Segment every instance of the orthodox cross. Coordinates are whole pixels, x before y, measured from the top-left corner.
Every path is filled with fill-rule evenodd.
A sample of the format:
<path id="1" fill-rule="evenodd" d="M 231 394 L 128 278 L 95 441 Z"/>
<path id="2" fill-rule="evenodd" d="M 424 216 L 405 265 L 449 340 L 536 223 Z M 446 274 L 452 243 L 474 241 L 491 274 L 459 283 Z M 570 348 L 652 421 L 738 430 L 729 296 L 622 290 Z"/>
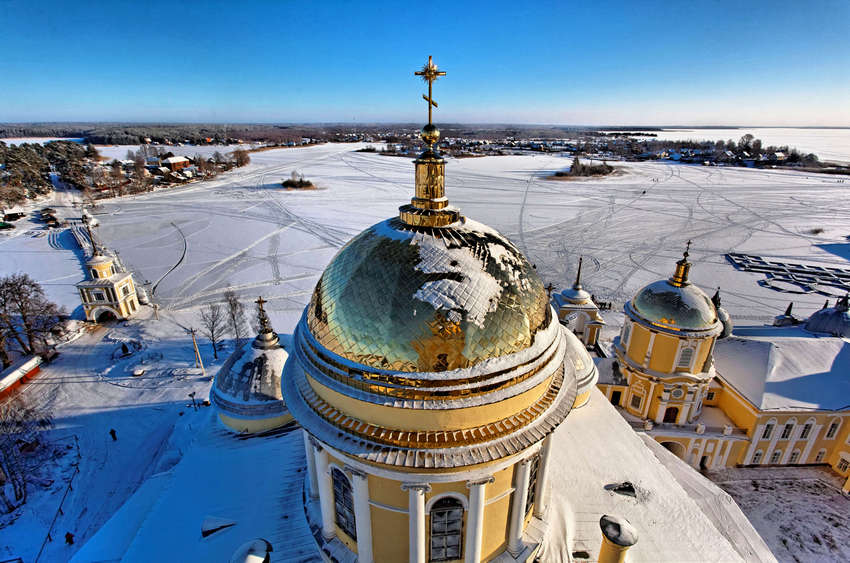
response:
<path id="1" fill-rule="evenodd" d="M 259 308 L 259 310 L 264 312 L 264 310 L 263 305 L 268 302 L 265 300 L 260 296 L 258 300 L 255 301 Z"/>
<path id="2" fill-rule="evenodd" d="M 684 257 L 687 258 L 689 255 L 689 249 L 692 243 L 691 239 L 690 241 L 689 239 L 686 244 L 686 249 L 684 253 Z"/>
<path id="3" fill-rule="evenodd" d="M 421 76 L 423 80 L 428 83 L 429 89 L 427 97 L 423 93 L 423 98 L 428 104 L 428 124 L 432 124 L 432 107 L 438 107 L 438 104 L 432 99 L 432 89 L 433 83 L 438 77 L 447 75 L 445 71 L 439 71 L 437 65 L 434 64 L 432 60 L 432 56 L 429 56 L 428 63 L 423 66 L 421 70 L 415 72 L 415 76 Z"/>

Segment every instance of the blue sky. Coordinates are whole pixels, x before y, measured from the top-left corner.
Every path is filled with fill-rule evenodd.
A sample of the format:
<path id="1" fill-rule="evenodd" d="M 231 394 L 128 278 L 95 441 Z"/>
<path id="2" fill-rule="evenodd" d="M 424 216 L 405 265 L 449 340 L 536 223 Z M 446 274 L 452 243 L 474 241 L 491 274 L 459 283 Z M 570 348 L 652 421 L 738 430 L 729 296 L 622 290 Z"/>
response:
<path id="1" fill-rule="evenodd" d="M 422 121 L 424 85 L 411 74 L 430 56 L 449 74 L 435 86 L 438 122 L 694 125 L 698 124 L 850 126 L 850 1 L 548 2 L 250 2 L 64 2 L 0 0 L 0 121 L 106 120 L 129 121 L 326 122 Z"/>

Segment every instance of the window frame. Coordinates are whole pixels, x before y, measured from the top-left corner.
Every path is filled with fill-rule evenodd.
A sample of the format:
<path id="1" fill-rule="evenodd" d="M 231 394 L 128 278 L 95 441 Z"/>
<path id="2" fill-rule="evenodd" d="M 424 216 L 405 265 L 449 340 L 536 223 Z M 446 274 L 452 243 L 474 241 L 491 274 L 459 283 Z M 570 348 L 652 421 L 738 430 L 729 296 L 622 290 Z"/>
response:
<path id="1" fill-rule="evenodd" d="M 685 369 L 689 371 L 691 370 L 696 356 L 696 348 L 689 345 L 683 345 L 680 349 L 677 357 L 675 369 Z M 687 363 L 683 363 L 683 358 L 687 357 Z"/>
<path id="2" fill-rule="evenodd" d="M 824 449 L 820 449 L 822 450 L 819 450 L 815 458 L 814 463 L 822 463 L 824 460 L 826 456 L 826 450 Z"/>
<path id="3" fill-rule="evenodd" d="M 800 456 L 800 451 L 798 450 L 793 450 L 789 459 L 789 464 L 795 464 L 799 462 Z"/>
<path id="4" fill-rule="evenodd" d="M 630 405 L 632 409 L 636 410 L 640 410 L 642 406 L 643 398 L 640 394 L 633 393 L 630 399 Z M 639 404 L 635 405 L 635 401 L 637 399 L 638 403 Z"/>
<path id="5" fill-rule="evenodd" d="M 848 460 L 844 458 L 840 458 L 837 463 L 836 466 L 837 470 L 842 473 L 850 469 L 850 462 L 848 462 Z"/>
<path id="6" fill-rule="evenodd" d="M 437 499 L 429 506 L 429 562 L 452 561 L 463 559 L 464 537 L 464 517 L 465 507 L 463 502 L 454 496 L 445 495 Z M 443 546 L 436 548 L 444 550 L 439 555 L 435 555 L 434 540 L 445 539 Z M 457 537 L 457 545 L 447 546 L 448 539 Z M 442 531 L 435 531 L 435 527 L 440 523 L 444 524 Z M 457 553 L 447 551 L 450 547 L 457 548 Z M 460 514 L 451 514 L 458 511 Z"/>
<path id="7" fill-rule="evenodd" d="M 775 430 L 775 423 L 767 423 L 763 429 L 762 432 L 761 440 L 767 440 L 771 439 L 773 431 Z"/>
<path id="8" fill-rule="evenodd" d="M 778 449 L 773 451 L 771 455 L 769 464 L 771 465 L 775 465 L 780 463 L 782 455 L 782 450 Z"/>
<path id="9" fill-rule="evenodd" d="M 753 455 L 751 462 L 751 464 L 758 465 L 760 465 L 763 457 L 763 451 L 761 450 L 757 450 Z"/>
<path id="10" fill-rule="evenodd" d="M 341 469 L 333 466 L 331 470 L 334 513 L 334 519 L 335 525 L 353 540 L 357 541 L 356 526 L 356 517 L 354 509 L 353 488 L 350 480 Z"/>
<path id="11" fill-rule="evenodd" d="M 790 439 L 794 428 L 794 423 L 789 422 L 784 425 L 779 439 L 785 440 Z"/>
<path id="12" fill-rule="evenodd" d="M 841 425 L 841 420 L 832 420 L 824 439 L 834 439 L 836 436 Z"/>
<path id="13" fill-rule="evenodd" d="M 809 422 L 806 422 L 803 426 L 803 427 L 800 434 L 800 439 L 808 439 L 811 433 L 812 427 L 813 429 L 813 424 Z"/>
<path id="14" fill-rule="evenodd" d="M 527 515 L 532 508 L 536 500 L 536 489 L 539 476 L 540 462 L 541 461 L 540 454 L 535 454 L 529 462 L 529 474 L 528 487 L 525 502 L 525 509 L 524 514 Z"/>

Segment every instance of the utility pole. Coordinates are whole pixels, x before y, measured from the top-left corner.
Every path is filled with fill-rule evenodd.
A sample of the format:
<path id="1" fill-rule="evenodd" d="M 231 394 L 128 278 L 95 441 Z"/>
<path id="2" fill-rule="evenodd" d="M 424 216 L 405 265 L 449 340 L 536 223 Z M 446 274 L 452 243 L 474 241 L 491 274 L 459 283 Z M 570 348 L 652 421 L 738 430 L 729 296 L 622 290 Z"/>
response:
<path id="1" fill-rule="evenodd" d="M 205 375 L 205 371 L 202 360 L 201 355 L 199 351 L 196 339 L 196 329 L 190 327 L 189 332 L 191 333 L 192 337 L 193 344 L 195 356 L 195 368 L 200 367 L 203 375 Z"/>

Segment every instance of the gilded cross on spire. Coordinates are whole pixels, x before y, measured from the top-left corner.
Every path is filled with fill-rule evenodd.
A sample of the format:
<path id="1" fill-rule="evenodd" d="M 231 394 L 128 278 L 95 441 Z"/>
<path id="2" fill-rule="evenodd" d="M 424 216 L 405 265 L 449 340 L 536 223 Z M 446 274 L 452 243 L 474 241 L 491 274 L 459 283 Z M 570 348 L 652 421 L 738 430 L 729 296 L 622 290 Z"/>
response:
<path id="1" fill-rule="evenodd" d="M 260 296 L 255 302 L 258 306 L 260 310 L 264 312 L 264 308 L 263 305 L 268 302 L 261 297 L 263 296 Z"/>
<path id="2" fill-rule="evenodd" d="M 432 56 L 429 56 L 428 62 L 424 65 L 420 71 L 416 71 L 415 75 L 422 77 L 423 81 L 428 83 L 429 90 L 427 96 L 423 94 L 423 98 L 428 104 L 428 125 L 432 124 L 432 107 L 438 107 L 438 104 L 433 100 L 432 93 L 433 82 L 437 80 L 438 77 L 447 75 L 445 71 L 439 71 L 437 65 L 433 63 Z"/>

